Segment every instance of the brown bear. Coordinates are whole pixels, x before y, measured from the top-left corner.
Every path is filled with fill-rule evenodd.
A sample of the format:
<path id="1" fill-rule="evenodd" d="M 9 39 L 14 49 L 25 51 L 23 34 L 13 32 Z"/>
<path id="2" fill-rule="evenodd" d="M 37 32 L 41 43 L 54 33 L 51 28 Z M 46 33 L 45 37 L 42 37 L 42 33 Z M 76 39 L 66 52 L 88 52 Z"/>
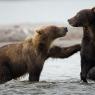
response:
<path id="1" fill-rule="evenodd" d="M 67 32 L 67 28 L 65 27 L 48 26 L 39 30 L 37 30 L 36 34 L 31 39 L 31 37 L 27 39 L 22 42 L 14 44 L 10 44 L 2 47 L 0 49 L 0 83 L 3 83 L 9 81 L 9 80 L 17 78 L 27 73 L 29 73 L 29 80 L 32 81 L 39 81 L 40 74 L 42 70 L 44 63 L 44 62 L 48 57 L 48 49 L 50 45 L 53 40 L 59 37 L 65 36 Z"/>
<path id="2" fill-rule="evenodd" d="M 95 8 L 91 8 L 93 9 L 85 9 L 78 12 L 75 16 L 68 20 L 68 21 L 71 26 L 78 27 L 83 27 L 83 36 L 81 48 L 81 71 L 80 76 L 82 81 L 83 79 L 83 82 L 87 82 L 87 75 L 89 71 L 89 69 L 90 71 L 92 67 L 95 66 Z"/>
<path id="3" fill-rule="evenodd" d="M 47 27 L 37 30 L 34 36 L 27 39 L 19 43 L 14 44 L 10 44 L 2 47 L 0 49 L 0 83 L 3 83 L 8 81 L 12 79 L 15 79 L 27 73 L 29 74 L 29 80 L 32 81 L 39 81 L 40 74 L 42 70 L 44 63 L 44 62 L 47 58 L 52 57 L 57 57 L 58 52 L 62 54 L 63 54 L 63 58 L 64 57 L 68 57 L 79 50 L 80 46 L 71 46 L 70 48 L 66 49 L 68 50 L 64 49 L 68 52 L 64 52 L 67 53 L 65 56 L 64 55 L 64 54 L 63 50 L 62 53 L 58 51 L 56 55 L 53 53 L 50 54 L 49 49 L 50 46 L 53 40 L 59 37 L 65 36 L 67 32 L 68 31 L 66 27 L 47 26 Z M 53 50 L 59 50 L 57 49 L 59 48 L 61 50 L 59 47 L 57 48 L 54 47 L 50 49 L 50 51 Z M 77 51 L 74 50 L 76 49 Z M 70 49 L 72 50 L 69 50 Z"/>

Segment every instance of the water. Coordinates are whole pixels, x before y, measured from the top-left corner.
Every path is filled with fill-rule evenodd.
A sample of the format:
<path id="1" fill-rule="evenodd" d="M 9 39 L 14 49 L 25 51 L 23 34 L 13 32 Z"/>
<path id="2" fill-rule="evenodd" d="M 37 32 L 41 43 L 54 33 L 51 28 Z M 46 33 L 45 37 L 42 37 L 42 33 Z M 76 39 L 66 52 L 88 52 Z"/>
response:
<path id="1" fill-rule="evenodd" d="M 18 80 L 13 80 L 1 85 L 0 86 L 0 95 L 95 95 L 95 83 L 91 81 L 89 81 L 89 84 L 84 84 L 80 82 L 79 74 L 80 72 L 80 57 L 79 53 L 76 53 L 76 54 L 67 59 L 48 59 L 45 63 L 45 65 L 40 78 L 40 82 L 34 83 L 28 82 L 27 79 L 28 78 L 27 76 Z"/>

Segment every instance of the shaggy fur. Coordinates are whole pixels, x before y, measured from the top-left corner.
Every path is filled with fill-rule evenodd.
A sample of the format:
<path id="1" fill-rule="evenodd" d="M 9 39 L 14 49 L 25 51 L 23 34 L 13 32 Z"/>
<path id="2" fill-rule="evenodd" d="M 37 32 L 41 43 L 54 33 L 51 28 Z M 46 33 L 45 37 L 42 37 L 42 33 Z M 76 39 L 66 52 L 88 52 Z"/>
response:
<path id="1" fill-rule="evenodd" d="M 72 18 L 68 20 L 71 25 L 75 27 L 83 27 L 83 36 L 81 48 L 81 75 L 80 73 L 81 80 L 84 80 L 82 81 L 87 82 L 87 75 L 89 71 L 89 69 L 90 71 L 92 67 L 95 66 L 95 8 L 91 8 L 93 9 L 87 9 L 81 10 L 81 11 L 77 13 L 77 15 Z"/>
<path id="2" fill-rule="evenodd" d="M 65 36 L 67 31 L 67 28 L 65 27 L 48 26 L 47 26 L 46 28 L 42 28 L 42 29 L 36 31 L 35 35 L 31 38 L 29 38 L 25 40 L 22 42 L 14 44 L 10 44 L 2 47 L 0 49 L 0 83 L 3 83 L 8 81 L 12 79 L 15 79 L 27 73 L 29 73 L 29 80 L 32 81 L 39 81 L 40 74 L 42 70 L 44 63 L 45 60 L 49 57 L 48 55 L 48 51 L 49 47 L 53 40 L 54 40 L 59 37 Z"/>

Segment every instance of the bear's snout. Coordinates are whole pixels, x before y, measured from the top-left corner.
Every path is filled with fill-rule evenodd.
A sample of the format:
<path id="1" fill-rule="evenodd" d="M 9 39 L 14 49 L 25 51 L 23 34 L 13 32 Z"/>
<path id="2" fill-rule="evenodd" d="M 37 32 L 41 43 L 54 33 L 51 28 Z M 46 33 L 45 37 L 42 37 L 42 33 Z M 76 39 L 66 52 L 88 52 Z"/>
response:
<path id="1" fill-rule="evenodd" d="M 77 27 L 81 24 L 74 18 L 70 18 L 72 19 L 68 19 L 68 22 L 71 26 L 76 27 Z"/>
<path id="2" fill-rule="evenodd" d="M 67 27 L 64 27 L 64 31 L 67 32 L 68 32 L 68 31 Z"/>
<path id="3" fill-rule="evenodd" d="M 73 26 L 73 22 L 72 19 L 68 19 L 69 24 L 72 26 Z"/>

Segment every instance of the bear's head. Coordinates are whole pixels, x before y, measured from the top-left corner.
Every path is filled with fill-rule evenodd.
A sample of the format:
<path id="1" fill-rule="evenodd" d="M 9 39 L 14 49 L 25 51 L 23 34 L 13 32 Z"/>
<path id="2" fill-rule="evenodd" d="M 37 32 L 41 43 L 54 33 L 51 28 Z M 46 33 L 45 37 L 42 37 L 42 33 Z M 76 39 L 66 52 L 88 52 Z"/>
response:
<path id="1" fill-rule="evenodd" d="M 63 27 L 51 26 L 47 26 L 47 27 L 40 29 L 35 32 L 37 32 L 37 36 L 36 34 L 35 41 L 37 45 L 38 43 L 39 47 L 38 46 L 39 50 L 43 50 L 47 47 L 48 48 L 52 42 L 52 41 L 56 39 L 56 38 L 63 37 L 65 36 L 68 30 L 67 27 Z"/>
<path id="2" fill-rule="evenodd" d="M 78 27 L 82 27 L 86 26 L 95 25 L 95 7 L 91 9 L 85 9 L 78 12 L 75 16 L 70 19 L 68 19 L 68 21 L 71 26 Z"/>
<path id="3" fill-rule="evenodd" d="M 63 27 L 51 26 L 47 26 L 47 27 L 40 29 L 36 31 L 42 40 L 45 41 L 47 39 L 52 39 L 53 40 L 57 38 L 65 36 L 68 31 L 67 27 Z"/>

